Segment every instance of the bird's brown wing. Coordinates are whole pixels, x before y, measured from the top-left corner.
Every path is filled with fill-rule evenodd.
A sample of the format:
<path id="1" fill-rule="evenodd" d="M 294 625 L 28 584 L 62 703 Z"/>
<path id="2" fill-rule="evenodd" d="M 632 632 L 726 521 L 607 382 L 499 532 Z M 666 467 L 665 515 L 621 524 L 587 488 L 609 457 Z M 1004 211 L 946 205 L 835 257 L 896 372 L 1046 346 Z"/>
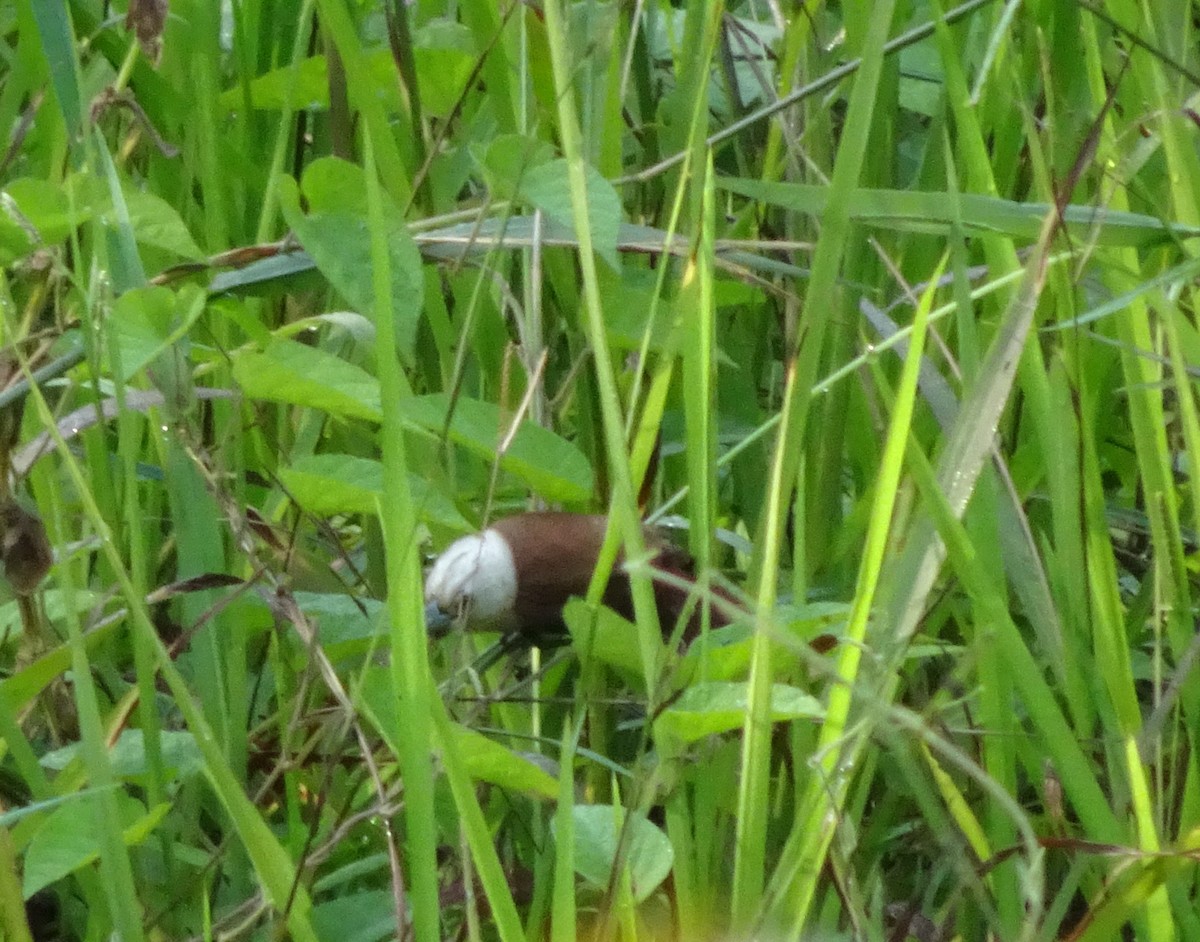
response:
<path id="1" fill-rule="evenodd" d="M 603 516 L 553 512 L 533 512 L 506 518 L 492 524 L 511 546 L 517 570 L 518 591 L 513 610 L 522 635 L 534 640 L 567 635 L 561 609 L 572 596 L 585 596 L 602 546 L 607 520 Z M 689 602 L 695 567 L 691 556 L 654 528 L 645 528 L 647 547 L 653 552 L 652 567 L 668 576 L 654 581 L 655 596 L 663 637 L 670 637 Z M 619 558 L 603 597 L 604 604 L 631 621 L 634 616 L 629 580 Z M 697 606 L 683 634 L 686 641 L 696 636 L 701 628 Z M 715 627 L 729 622 L 722 612 L 714 607 L 711 624 Z"/>
<path id="2" fill-rule="evenodd" d="M 602 516 L 552 512 L 532 512 L 503 519 L 492 525 L 509 543 L 516 565 L 518 590 L 514 605 L 514 615 L 522 633 L 532 638 L 567 634 L 561 611 L 569 598 L 586 594 L 603 540 L 606 522 Z"/>

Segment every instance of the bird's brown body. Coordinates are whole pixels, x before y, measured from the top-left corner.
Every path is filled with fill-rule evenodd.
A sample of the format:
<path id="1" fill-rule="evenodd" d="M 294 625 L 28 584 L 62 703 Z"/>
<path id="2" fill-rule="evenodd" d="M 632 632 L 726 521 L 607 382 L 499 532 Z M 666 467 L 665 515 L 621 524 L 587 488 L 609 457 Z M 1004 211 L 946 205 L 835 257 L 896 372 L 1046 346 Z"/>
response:
<path id="1" fill-rule="evenodd" d="M 586 595 L 603 543 L 608 521 L 603 516 L 555 512 L 532 512 L 501 519 L 477 537 L 467 537 L 450 547 L 431 571 L 426 587 L 427 615 L 432 631 L 444 626 L 444 616 L 464 622 L 466 627 L 510 631 L 541 645 L 567 637 L 562 611 L 569 598 Z M 667 575 L 653 583 L 660 624 L 665 635 L 672 633 L 687 604 L 693 570 L 689 555 L 663 538 L 657 530 L 647 527 L 644 533 L 654 569 Z M 603 596 L 604 603 L 628 619 L 634 618 L 629 578 L 619 557 Z M 693 614 L 683 636 L 687 639 L 698 631 L 699 621 Z M 713 625 L 728 621 L 714 609 Z M 478 601 L 480 611 L 471 612 L 471 602 Z M 507 583 L 510 560 L 512 569 L 512 586 Z"/>

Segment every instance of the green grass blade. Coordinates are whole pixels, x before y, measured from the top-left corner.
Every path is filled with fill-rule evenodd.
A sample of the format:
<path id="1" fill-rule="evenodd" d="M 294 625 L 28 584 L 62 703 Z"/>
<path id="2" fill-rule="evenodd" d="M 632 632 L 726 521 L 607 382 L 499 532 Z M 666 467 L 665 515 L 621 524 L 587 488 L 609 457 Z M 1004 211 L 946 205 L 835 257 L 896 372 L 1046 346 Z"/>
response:
<path id="1" fill-rule="evenodd" d="M 413 933 L 418 942 L 432 942 L 439 938 L 440 911 L 438 893 L 433 775 L 430 749 L 433 739 L 431 720 L 434 702 L 427 655 L 415 514 L 409 489 L 402 403 L 406 391 L 396 353 L 396 335 L 391 307 L 392 275 L 381 190 L 374 158 L 374 144 L 368 139 L 365 166 L 371 251 L 380 399 L 382 411 L 383 499 L 379 504 L 386 554 L 393 694 L 404 718 L 399 728 L 400 762 L 405 785 L 405 818 Z"/>
<path id="2" fill-rule="evenodd" d="M 738 833 L 733 894 L 733 926 L 745 930 L 760 908 L 765 877 L 766 819 L 770 731 L 768 715 L 772 651 L 767 629 L 774 604 L 785 507 L 789 504 L 807 428 L 810 395 L 821 360 L 824 336 L 836 305 L 826 301 L 837 296 L 837 277 L 850 233 L 850 201 L 863 164 L 882 67 L 881 51 L 892 21 L 894 3 L 886 2 L 874 6 L 863 49 L 863 66 L 854 80 L 843 139 L 829 190 L 829 201 L 814 259 L 807 297 L 820 300 L 809 306 L 805 334 L 795 361 L 789 362 L 782 423 L 776 446 L 766 520 L 760 541 L 762 556 L 757 573 L 756 602 L 760 610 L 751 668 L 751 697 L 746 716 L 742 781 L 739 793 Z M 797 896 L 798 909 L 806 909 L 808 903 Z"/>

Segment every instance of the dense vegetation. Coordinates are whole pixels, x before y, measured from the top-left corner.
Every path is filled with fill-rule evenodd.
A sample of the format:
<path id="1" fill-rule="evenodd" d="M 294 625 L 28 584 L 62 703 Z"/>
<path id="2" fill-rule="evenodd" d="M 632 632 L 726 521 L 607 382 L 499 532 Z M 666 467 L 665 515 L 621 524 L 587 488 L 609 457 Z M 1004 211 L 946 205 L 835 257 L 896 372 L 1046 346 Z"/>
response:
<path id="1" fill-rule="evenodd" d="M 160 939 L 598 938 L 1199 939 L 1200 769 L 1196 615 L 1200 224 L 1200 5 L 1191 0 L 794 2 L 271 0 L 20 0 L 0 7 L 0 262 L 3 266 L 0 545 L 7 589 L 0 654 L 0 934 L 7 938 Z M 610 512 L 612 561 L 623 546 L 639 598 L 650 588 L 638 517 L 671 522 L 698 564 L 701 607 L 738 599 L 739 619 L 680 652 L 641 604 L 636 626 L 583 599 L 570 606 L 571 647 L 496 655 L 489 636 L 425 638 L 420 573 L 426 556 L 498 515 L 534 506 Z"/>

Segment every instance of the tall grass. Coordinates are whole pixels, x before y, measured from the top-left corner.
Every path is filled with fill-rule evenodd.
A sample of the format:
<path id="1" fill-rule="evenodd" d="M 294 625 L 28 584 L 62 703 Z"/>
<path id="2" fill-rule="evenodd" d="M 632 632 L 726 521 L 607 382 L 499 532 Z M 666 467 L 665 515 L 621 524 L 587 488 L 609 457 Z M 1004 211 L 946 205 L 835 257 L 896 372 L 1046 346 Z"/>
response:
<path id="1" fill-rule="evenodd" d="M 829 938 L 1200 938 L 1194 856 L 1200 845 L 1196 593 L 1200 226 L 1200 9 L 1195 2 L 767 4 L 280 1 L 132 3 L 21 1 L 0 20 L 0 260 L 3 266 L 0 553 L 6 579 L 0 696 L 0 926 L 17 938 Z M 569 606 L 572 648 L 494 657 L 487 637 L 425 638 L 419 574 L 423 557 L 498 515 L 545 505 L 610 514 L 610 533 L 589 598 Z M 737 597 L 740 617 L 681 651 L 657 619 L 640 519 L 680 522 L 697 567 L 702 621 Z M 618 558 L 633 579 L 636 625 L 596 604 Z"/>

